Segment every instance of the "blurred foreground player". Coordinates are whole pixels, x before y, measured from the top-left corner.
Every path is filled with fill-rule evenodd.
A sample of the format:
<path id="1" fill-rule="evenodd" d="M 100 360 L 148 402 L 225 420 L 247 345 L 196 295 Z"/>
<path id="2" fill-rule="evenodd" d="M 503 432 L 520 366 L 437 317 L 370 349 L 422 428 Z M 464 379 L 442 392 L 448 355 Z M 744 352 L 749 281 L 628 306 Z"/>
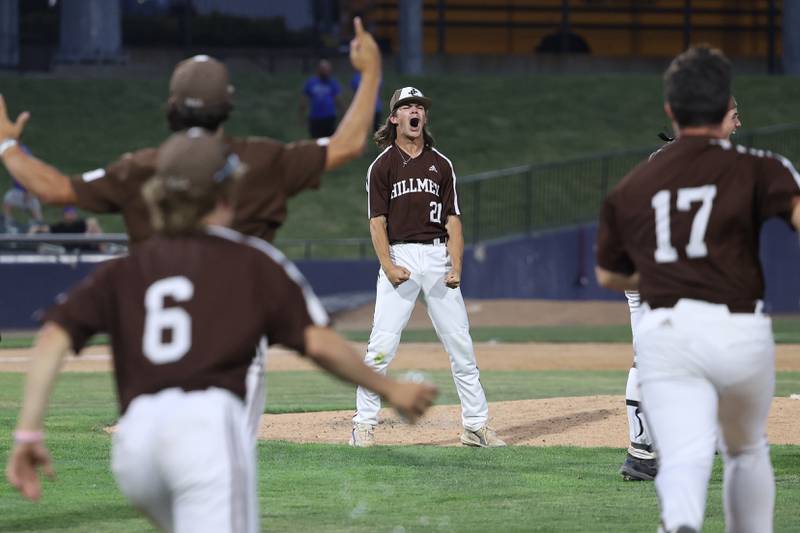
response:
<path id="1" fill-rule="evenodd" d="M 231 191 L 243 169 L 235 155 L 227 156 L 219 140 L 196 129 L 173 135 L 159 150 L 157 174 L 144 188 L 157 233 L 127 257 L 106 262 L 48 313 L 33 350 L 35 355 L 26 381 L 24 399 L 6 472 L 9 482 L 31 500 L 40 498 L 39 468 L 54 473 L 42 432 L 45 407 L 62 360 L 71 347 L 77 353 L 95 332 L 110 332 L 121 417 L 113 440 L 112 467 L 117 483 L 130 502 L 162 530 L 181 532 L 259 532 L 256 490 L 256 459 L 250 436 L 244 384 L 253 355 L 252 348 L 261 336 L 311 357 L 321 367 L 341 378 L 376 391 L 412 421 L 424 413 L 437 393 L 431 385 L 396 382 L 370 370 L 340 336 L 326 327 L 327 314 L 295 266 L 269 244 L 226 228 L 233 218 Z"/>

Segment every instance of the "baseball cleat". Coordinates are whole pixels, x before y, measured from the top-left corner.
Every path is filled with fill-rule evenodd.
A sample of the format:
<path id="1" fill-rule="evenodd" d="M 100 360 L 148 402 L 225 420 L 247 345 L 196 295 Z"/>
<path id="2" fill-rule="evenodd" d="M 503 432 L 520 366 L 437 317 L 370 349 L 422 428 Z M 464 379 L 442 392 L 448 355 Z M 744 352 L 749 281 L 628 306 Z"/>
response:
<path id="1" fill-rule="evenodd" d="M 375 445 L 374 430 L 374 425 L 363 423 L 354 423 L 349 444 L 354 447 L 370 447 Z"/>
<path id="2" fill-rule="evenodd" d="M 643 459 L 637 458 L 628 453 L 624 462 L 619 471 L 625 481 L 653 481 L 658 471 L 657 459 Z"/>
<path id="3" fill-rule="evenodd" d="M 499 438 L 494 430 L 488 426 L 484 426 L 477 431 L 472 431 L 465 428 L 460 436 L 461 443 L 466 446 L 479 447 L 505 447 L 506 443 Z"/>

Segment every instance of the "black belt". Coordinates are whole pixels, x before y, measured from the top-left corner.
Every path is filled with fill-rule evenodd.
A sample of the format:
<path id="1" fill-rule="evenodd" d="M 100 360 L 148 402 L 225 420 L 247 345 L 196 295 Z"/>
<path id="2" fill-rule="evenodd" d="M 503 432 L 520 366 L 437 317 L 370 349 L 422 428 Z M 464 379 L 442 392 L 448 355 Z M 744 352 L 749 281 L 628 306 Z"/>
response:
<path id="1" fill-rule="evenodd" d="M 446 244 L 448 238 L 444 237 L 440 237 L 432 239 L 424 240 L 399 240 L 393 241 L 389 244 L 414 244 L 433 245 Z"/>
<path id="2" fill-rule="evenodd" d="M 737 302 L 733 303 L 718 303 L 721 305 L 726 305 L 731 313 L 755 313 L 758 308 L 759 302 Z M 677 304 L 677 300 L 670 302 L 656 300 L 658 301 L 647 301 L 648 304 L 651 309 L 666 308 L 672 308 Z M 706 302 L 708 303 L 715 304 L 715 302 Z"/>

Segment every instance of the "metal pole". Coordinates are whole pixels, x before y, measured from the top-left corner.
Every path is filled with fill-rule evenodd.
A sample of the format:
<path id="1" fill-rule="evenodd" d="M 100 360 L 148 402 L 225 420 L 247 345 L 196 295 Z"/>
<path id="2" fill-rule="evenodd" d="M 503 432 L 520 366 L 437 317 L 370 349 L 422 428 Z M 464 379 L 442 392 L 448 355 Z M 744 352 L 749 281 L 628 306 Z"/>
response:
<path id="1" fill-rule="evenodd" d="M 684 0 L 684 15 L 683 38 L 683 49 L 685 50 L 689 48 L 691 44 L 692 24 L 691 15 L 692 11 L 691 0 Z"/>
<path id="2" fill-rule="evenodd" d="M 533 178 L 533 170 L 529 169 L 526 175 L 525 207 L 525 229 L 527 234 L 530 234 L 532 229 L 532 214 L 533 204 L 532 200 Z"/>
<path id="3" fill-rule="evenodd" d="M 475 190 L 473 200 L 473 215 L 474 219 L 473 228 L 473 243 L 479 242 L 480 236 L 480 186 L 481 182 L 476 180 L 475 185 Z"/>
<path id="4" fill-rule="evenodd" d="M 421 75 L 423 71 L 423 31 L 422 0 L 404 0 L 399 2 L 400 16 L 399 24 L 400 42 L 399 57 L 401 74 L 409 75 Z"/>
<path id="5" fill-rule="evenodd" d="M 792 75 L 796 76 L 800 75 L 800 34 L 797 30 L 800 25 L 800 3 L 793 1 L 784 1 L 782 7 L 782 28 L 781 32 L 782 42 L 782 64 L 784 74 Z"/>
<path id="6" fill-rule="evenodd" d="M 603 201 L 607 195 L 608 191 L 609 167 L 609 157 L 604 157 L 601 162 L 601 196 L 600 200 Z"/>
<path id="7" fill-rule="evenodd" d="M 20 56 L 20 50 L 19 7 L 18 0 L 0 0 L 0 67 L 18 67 Z"/>
<path id="8" fill-rule="evenodd" d="M 184 56 L 187 57 L 191 55 L 192 47 L 192 29 L 193 7 L 193 0 L 184 0 L 182 22 L 183 26 Z"/>
<path id="9" fill-rule="evenodd" d="M 569 40 L 568 38 L 570 30 L 570 5 L 569 0 L 562 0 L 560 39 L 560 45 L 559 52 L 564 53 L 568 51 L 569 45 Z"/>
<path id="10" fill-rule="evenodd" d="M 446 22 L 445 17 L 446 9 L 445 0 L 438 0 L 437 7 L 437 49 L 439 54 L 443 54 L 446 53 Z"/>
<path id="11" fill-rule="evenodd" d="M 768 44 L 767 61 L 768 73 L 775 74 L 777 70 L 776 65 L 776 49 L 775 45 L 776 35 L 775 19 L 776 9 L 775 0 L 769 0 L 768 5 L 768 14 L 767 37 Z M 792 2 L 784 2 L 788 4 Z"/>

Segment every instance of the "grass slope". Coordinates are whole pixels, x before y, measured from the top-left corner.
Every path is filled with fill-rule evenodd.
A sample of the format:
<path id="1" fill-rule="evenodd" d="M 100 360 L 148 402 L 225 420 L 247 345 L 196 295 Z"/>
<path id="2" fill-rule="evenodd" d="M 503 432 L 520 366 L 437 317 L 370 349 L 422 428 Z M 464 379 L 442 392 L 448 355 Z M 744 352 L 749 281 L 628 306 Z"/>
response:
<path id="1" fill-rule="evenodd" d="M 658 75 L 489 77 L 461 76 L 406 78 L 387 72 L 383 96 L 386 100 L 394 87 L 413 83 L 435 99 L 430 122 L 441 149 L 453 160 L 459 175 L 535 162 L 552 161 L 600 151 L 658 145 L 655 133 L 666 125 L 661 109 L 661 89 Z M 6 97 L 11 115 L 29 109 L 33 114 L 24 139 L 33 152 L 70 174 L 106 165 L 126 151 L 159 143 L 167 134 L 161 110 L 168 80 L 116 79 L 68 80 L 0 74 L 0 92 Z M 376 152 L 373 147 L 359 160 L 325 177 L 321 191 L 302 194 L 291 202 L 289 221 L 280 234 L 284 238 L 366 237 L 367 233 L 364 173 Z M 237 105 L 227 130 L 236 135 L 268 135 L 285 141 L 306 137 L 305 124 L 297 111 L 303 77 L 298 75 L 273 76 L 251 71 L 232 73 L 237 89 Z M 800 122 L 800 108 L 792 104 L 800 97 L 800 79 L 787 77 L 745 76 L 736 79 L 735 90 L 746 129 L 779 123 Z M 104 217 L 106 230 L 121 231 L 122 225 L 116 217 Z M 6 187 L 8 176 L 0 170 L 0 187 Z M 337 73 L 342 80 L 350 73 Z"/>

